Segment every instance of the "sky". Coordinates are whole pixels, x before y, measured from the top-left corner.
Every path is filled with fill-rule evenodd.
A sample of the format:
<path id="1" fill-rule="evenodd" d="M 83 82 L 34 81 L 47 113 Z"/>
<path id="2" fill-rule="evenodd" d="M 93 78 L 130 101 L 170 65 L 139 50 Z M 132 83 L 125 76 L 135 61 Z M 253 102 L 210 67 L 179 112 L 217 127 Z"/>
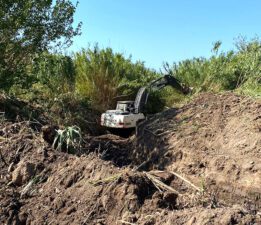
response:
<path id="1" fill-rule="evenodd" d="M 157 70 L 162 67 L 163 62 L 173 63 L 190 58 L 197 57 L 209 57 L 211 54 L 211 50 L 215 41 L 222 41 L 221 50 L 225 51 L 233 49 L 236 38 L 240 36 L 250 39 L 261 35 L 261 0 L 79 0 L 79 4 L 75 16 L 75 24 L 82 20 L 82 35 L 78 37 L 74 38 L 74 44 L 70 47 L 69 51 L 76 51 L 98 43 L 101 48 L 111 47 L 116 52 L 122 53 L 127 57 L 131 55 L 133 61 L 139 60 L 144 61 L 146 66 Z"/>

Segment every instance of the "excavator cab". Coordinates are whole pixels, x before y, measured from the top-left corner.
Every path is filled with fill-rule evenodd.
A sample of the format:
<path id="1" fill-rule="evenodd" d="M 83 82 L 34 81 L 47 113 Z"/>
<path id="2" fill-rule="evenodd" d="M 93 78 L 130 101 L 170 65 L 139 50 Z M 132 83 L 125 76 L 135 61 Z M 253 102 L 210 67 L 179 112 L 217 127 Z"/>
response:
<path id="1" fill-rule="evenodd" d="M 117 103 L 116 110 L 120 110 L 127 113 L 128 111 L 129 113 L 133 111 L 134 105 L 134 101 L 118 101 Z"/>

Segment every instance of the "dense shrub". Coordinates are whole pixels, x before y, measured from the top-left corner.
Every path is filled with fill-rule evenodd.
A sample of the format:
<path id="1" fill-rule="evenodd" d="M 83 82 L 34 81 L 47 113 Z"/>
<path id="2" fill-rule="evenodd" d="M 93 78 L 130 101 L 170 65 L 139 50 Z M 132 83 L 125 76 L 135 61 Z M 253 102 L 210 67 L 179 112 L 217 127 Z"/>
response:
<path id="1" fill-rule="evenodd" d="M 96 46 L 92 49 L 83 49 L 82 51 L 75 54 L 74 58 L 76 73 L 76 90 L 80 95 L 89 98 L 93 107 L 102 111 L 115 107 L 116 100 L 129 100 L 134 99 L 137 92 L 140 87 L 146 85 L 151 81 L 159 76 L 156 72 L 145 68 L 144 63 L 140 62 L 133 63 L 130 58 L 126 58 L 121 54 L 113 52 L 111 48 L 101 49 Z"/>
<path id="2" fill-rule="evenodd" d="M 249 42 L 241 39 L 236 42 L 236 50 L 227 52 L 222 52 L 218 54 L 218 49 L 214 49 L 216 50 L 214 55 L 208 59 L 202 58 L 195 58 L 183 61 L 177 64 L 173 63 L 172 69 L 178 78 L 193 87 L 195 91 L 213 91 L 217 92 L 221 91 L 232 90 L 240 91 L 242 93 L 250 94 L 256 96 L 261 96 L 261 90 L 260 86 L 261 82 L 261 43 L 257 38 Z"/>

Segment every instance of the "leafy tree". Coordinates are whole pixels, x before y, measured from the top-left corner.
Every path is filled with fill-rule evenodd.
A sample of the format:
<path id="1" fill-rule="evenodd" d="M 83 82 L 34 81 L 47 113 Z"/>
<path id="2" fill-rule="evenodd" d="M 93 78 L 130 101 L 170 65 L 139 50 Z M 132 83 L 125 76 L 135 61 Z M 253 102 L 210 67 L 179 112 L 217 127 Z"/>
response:
<path id="1" fill-rule="evenodd" d="M 66 56 L 59 54 L 51 54 L 46 52 L 36 59 L 32 65 L 32 71 L 38 82 L 32 87 L 36 86 L 36 90 L 45 90 L 45 92 L 48 96 L 48 98 L 56 98 L 60 95 L 66 93 L 74 91 L 75 77 L 75 70 L 73 60 L 70 56 Z"/>
<path id="2" fill-rule="evenodd" d="M 28 72 L 28 66 L 37 55 L 54 47 L 69 46 L 72 44 L 72 38 L 80 33 L 80 23 L 75 29 L 73 26 L 73 18 L 76 8 L 69 0 L 57 0 L 53 2 L 52 0 L 0 0 L 0 84 L 0 88 L 7 90 L 14 84 L 19 84 L 22 86 L 29 85 L 33 82 L 33 77 L 27 76 Z"/>

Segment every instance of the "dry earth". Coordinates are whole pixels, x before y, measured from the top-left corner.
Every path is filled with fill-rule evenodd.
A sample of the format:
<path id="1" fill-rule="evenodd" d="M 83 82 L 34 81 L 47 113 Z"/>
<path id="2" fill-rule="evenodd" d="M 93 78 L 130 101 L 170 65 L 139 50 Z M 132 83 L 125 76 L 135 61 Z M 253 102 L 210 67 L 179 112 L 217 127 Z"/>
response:
<path id="1" fill-rule="evenodd" d="M 162 113 L 149 117 L 146 121 L 139 124 L 136 137 L 122 138 L 112 135 L 92 136 L 85 134 L 85 141 L 80 155 L 74 155 L 54 150 L 51 146 L 54 125 L 43 126 L 35 121 L 13 121 L 2 117 L 0 128 L 0 224 L 16 225 L 21 224 L 120 224 L 140 224 L 144 225 L 163 224 L 185 224 L 189 225 L 220 224 L 261 224 L 261 101 L 228 93 L 223 95 L 207 94 L 200 95 L 184 107 L 177 109 L 170 109 Z M 0 111 L 6 111 L 3 106 Z"/>

